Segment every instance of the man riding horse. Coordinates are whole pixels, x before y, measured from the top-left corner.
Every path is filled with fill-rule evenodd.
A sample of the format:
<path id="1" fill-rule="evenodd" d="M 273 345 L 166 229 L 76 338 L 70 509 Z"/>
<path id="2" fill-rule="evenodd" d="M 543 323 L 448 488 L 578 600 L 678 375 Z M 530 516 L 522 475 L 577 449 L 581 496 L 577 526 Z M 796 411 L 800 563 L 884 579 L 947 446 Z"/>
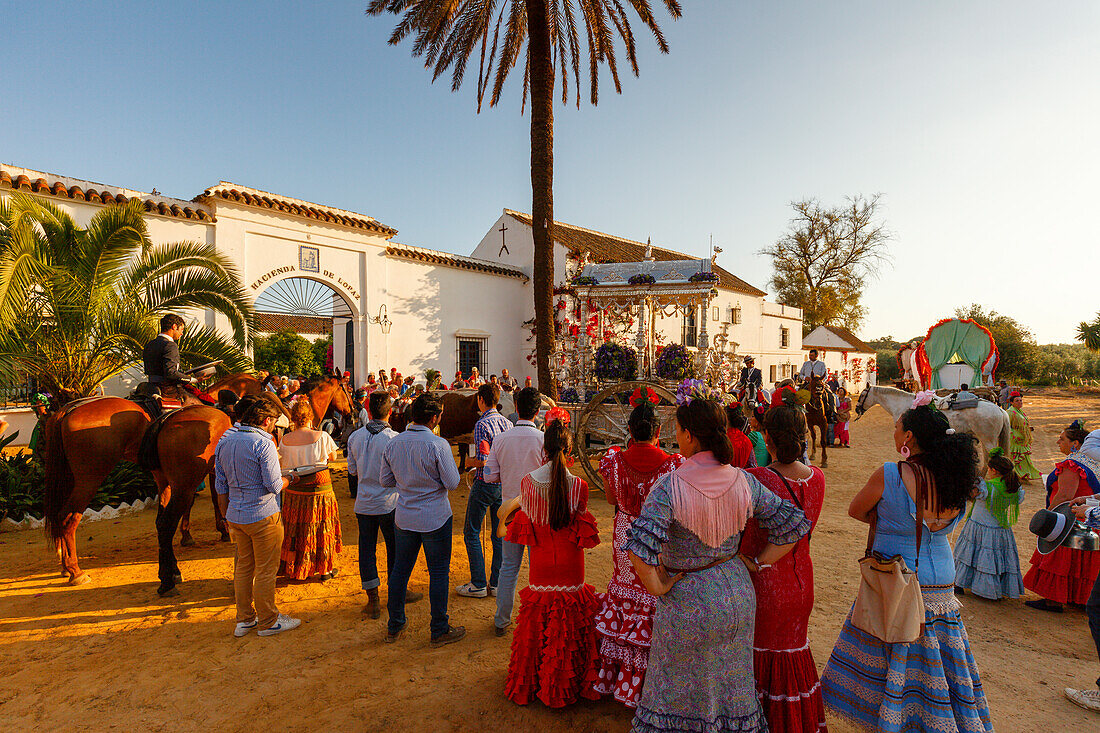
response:
<path id="1" fill-rule="evenodd" d="M 759 394 L 763 387 L 761 369 L 754 367 L 754 357 L 748 356 L 743 358 L 744 365 L 741 370 L 738 382 L 736 386 L 737 394 L 741 401 L 755 405 L 759 400 Z"/>
<path id="2" fill-rule="evenodd" d="M 145 345 L 143 352 L 144 369 L 147 376 L 148 384 L 160 391 L 161 395 L 167 397 L 178 396 L 181 402 L 188 403 L 187 395 L 193 396 L 200 403 L 210 405 L 216 404 L 193 385 L 197 380 L 191 375 L 181 370 L 178 341 L 183 335 L 185 323 L 181 317 L 170 312 L 160 319 L 160 334 Z"/>

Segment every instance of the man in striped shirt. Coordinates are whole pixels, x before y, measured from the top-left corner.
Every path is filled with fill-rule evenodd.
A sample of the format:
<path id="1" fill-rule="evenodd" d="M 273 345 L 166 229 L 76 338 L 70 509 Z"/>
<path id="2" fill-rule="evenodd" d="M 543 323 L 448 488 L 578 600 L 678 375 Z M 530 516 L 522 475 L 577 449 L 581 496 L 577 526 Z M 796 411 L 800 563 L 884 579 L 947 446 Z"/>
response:
<path id="1" fill-rule="evenodd" d="M 455 589 L 459 595 L 467 597 L 484 597 L 496 594 L 502 558 L 502 539 L 497 536 L 498 517 L 497 513 L 502 503 L 501 483 L 486 480 L 484 469 L 494 438 L 512 428 L 513 424 L 496 410 L 501 394 L 499 385 L 489 383 L 479 386 L 476 397 L 481 416 L 475 425 L 473 441 L 477 451 L 475 458 L 467 460 L 468 465 L 475 466 L 475 471 L 467 503 L 463 533 L 469 560 L 471 581 Z M 487 512 L 491 515 L 491 538 L 492 554 L 489 577 L 486 578 L 485 562 L 480 533 L 481 527 Z"/>
<path id="2" fill-rule="evenodd" d="M 393 566 L 388 585 L 388 632 L 384 640 L 393 644 L 402 634 L 406 624 L 405 605 L 408 581 L 422 546 L 429 574 L 429 598 L 431 609 L 431 645 L 436 647 L 455 642 L 465 637 L 465 627 L 449 625 L 447 610 L 453 517 L 448 495 L 459 483 L 460 477 L 448 442 L 434 434 L 442 409 L 439 398 L 426 392 L 415 399 L 410 408 L 410 422 L 406 431 L 392 438 L 383 450 L 379 481 L 382 487 L 396 487 L 398 494 L 395 516 L 395 549 Z"/>

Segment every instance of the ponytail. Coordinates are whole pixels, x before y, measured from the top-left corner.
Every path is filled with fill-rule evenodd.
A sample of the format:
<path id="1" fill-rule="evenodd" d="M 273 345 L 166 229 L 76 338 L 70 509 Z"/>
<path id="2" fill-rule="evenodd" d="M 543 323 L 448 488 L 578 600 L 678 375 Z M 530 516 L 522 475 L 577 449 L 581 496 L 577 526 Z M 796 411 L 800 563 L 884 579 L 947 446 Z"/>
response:
<path id="1" fill-rule="evenodd" d="M 994 455 L 989 458 L 988 464 L 992 468 L 1000 475 L 1005 485 L 1006 493 L 1012 494 L 1016 494 L 1021 486 L 1019 478 L 1015 472 L 1013 464 L 1008 458 L 1003 455 Z"/>
<path id="2" fill-rule="evenodd" d="M 558 419 L 546 426 L 544 438 L 544 450 L 547 458 L 551 465 L 550 482 L 548 497 L 548 523 L 551 529 L 557 530 L 568 526 L 573 517 L 569 499 L 569 490 L 572 483 L 572 478 L 566 465 L 566 455 L 572 451 L 572 436 L 567 427 Z"/>
<path id="3" fill-rule="evenodd" d="M 907 410 L 901 417 L 902 428 L 912 433 L 921 452 L 911 459 L 912 463 L 922 466 L 931 473 L 935 486 L 935 512 L 940 513 L 950 510 L 961 510 L 965 508 L 967 501 L 973 498 L 977 490 L 979 458 L 974 436 L 969 433 L 955 433 L 944 413 L 926 405 Z"/>

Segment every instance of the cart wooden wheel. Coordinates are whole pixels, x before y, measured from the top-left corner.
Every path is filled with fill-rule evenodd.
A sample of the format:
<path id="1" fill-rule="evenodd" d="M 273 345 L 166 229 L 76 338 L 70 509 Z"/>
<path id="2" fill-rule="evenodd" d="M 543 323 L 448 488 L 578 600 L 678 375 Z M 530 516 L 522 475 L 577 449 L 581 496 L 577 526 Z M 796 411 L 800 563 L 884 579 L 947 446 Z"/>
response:
<path id="1" fill-rule="evenodd" d="M 629 438 L 628 421 L 632 409 L 629 404 L 630 395 L 638 388 L 644 386 L 650 389 L 661 398 L 657 410 L 661 425 L 660 440 L 661 447 L 668 451 L 676 451 L 675 426 L 675 394 L 660 384 L 643 381 L 628 381 L 609 386 L 599 391 L 582 410 L 576 422 L 574 439 L 575 443 L 574 450 L 579 466 L 591 488 L 604 489 L 602 478 L 598 472 L 599 462 L 613 445 L 624 449 Z"/>

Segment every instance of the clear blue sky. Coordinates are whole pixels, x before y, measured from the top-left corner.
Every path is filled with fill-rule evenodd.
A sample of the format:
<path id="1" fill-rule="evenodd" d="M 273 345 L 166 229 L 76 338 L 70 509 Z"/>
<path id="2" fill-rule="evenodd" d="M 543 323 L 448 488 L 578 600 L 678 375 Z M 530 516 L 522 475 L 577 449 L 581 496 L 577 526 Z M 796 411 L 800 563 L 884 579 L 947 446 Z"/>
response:
<path id="1" fill-rule="evenodd" d="M 1100 164 L 1100 5 L 1094 2 L 748 2 L 687 0 L 683 19 L 675 23 L 660 13 L 672 52 L 662 57 L 639 28 L 641 78 L 628 77 L 618 97 L 605 74 L 600 107 L 556 108 L 556 216 L 560 220 L 703 255 L 710 235 L 724 248 L 720 263 L 762 288 L 770 277 L 770 262 L 755 253 L 784 232 L 792 200 L 811 196 L 831 204 L 850 194 L 882 192 L 895 263 L 865 293 L 870 315 L 860 335 L 910 337 L 972 301 L 1020 319 L 1043 342 L 1072 341 L 1076 323 L 1098 311 L 1096 215 Z M 189 199 L 220 179 L 369 214 L 398 229 L 404 243 L 468 254 L 505 206 L 530 211 L 528 119 L 520 115 L 519 85 L 513 83 L 500 107 L 477 114 L 472 84 L 453 94 L 446 79 L 434 84 L 409 47 L 385 45 L 394 20 L 364 16 L 365 2 L 198 2 L 34 3 L 0 0 L 0 100 L 0 161 Z"/>

